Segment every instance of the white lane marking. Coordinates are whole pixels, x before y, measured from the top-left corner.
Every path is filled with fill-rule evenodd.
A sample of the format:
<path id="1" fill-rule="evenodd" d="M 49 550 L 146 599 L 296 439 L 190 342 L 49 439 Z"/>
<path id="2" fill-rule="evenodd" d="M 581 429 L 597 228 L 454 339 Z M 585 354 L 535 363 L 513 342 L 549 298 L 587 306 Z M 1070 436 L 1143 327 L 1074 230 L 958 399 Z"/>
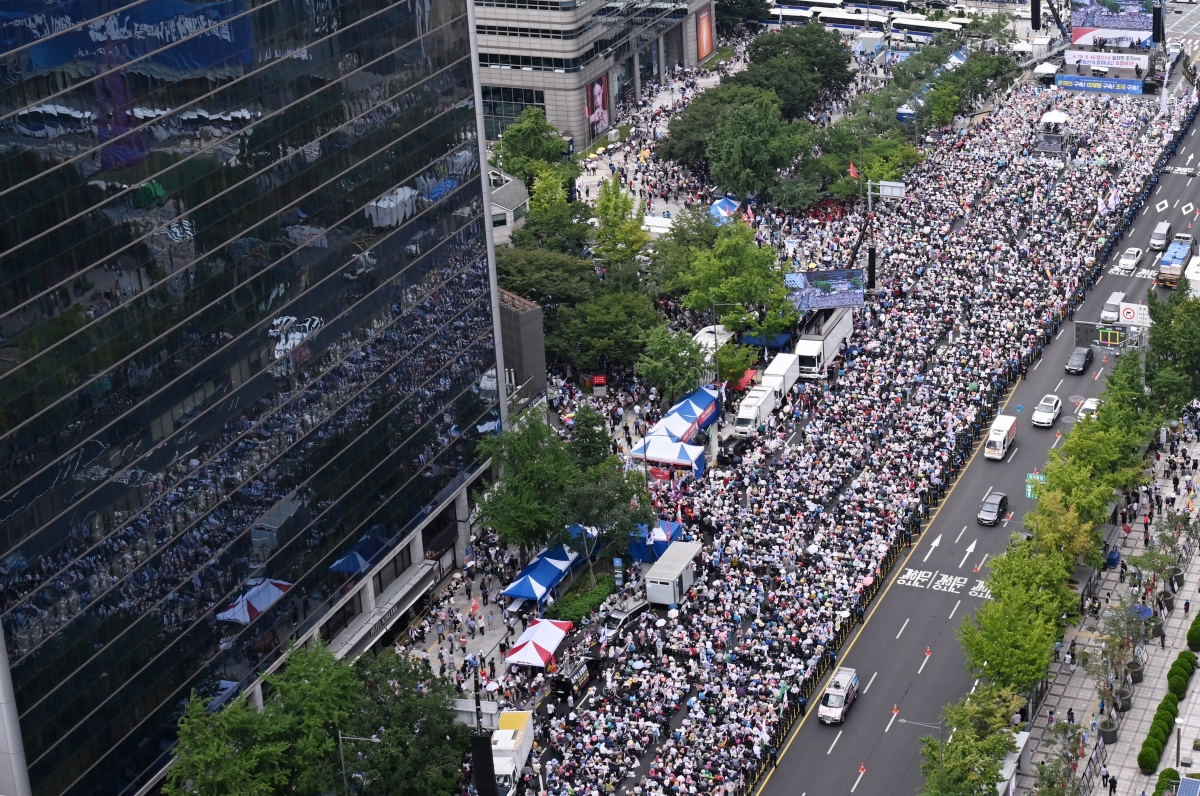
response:
<path id="1" fill-rule="evenodd" d="M 1185 185 L 1185 187 L 1190 186 L 1190 184 L 1194 178 L 1189 178 L 1189 179 Z"/>
<path id="2" fill-rule="evenodd" d="M 1037 363 L 1034 365 L 1033 370 L 1036 370 L 1044 360 L 1045 359 L 1039 359 Z M 1097 285 L 1099 281 L 1100 280 L 1097 280 Z"/>
<path id="3" fill-rule="evenodd" d="M 964 525 L 958 536 L 955 541 L 956 545 L 958 543 L 968 526 Z"/>
<path id="4" fill-rule="evenodd" d="M 927 663 L 931 656 L 932 655 L 925 655 L 921 665 L 919 668 L 918 673 L 919 674 L 922 672 L 924 667 Z"/>
<path id="5" fill-rule="evenodd" d="M 1177 199 L 1174 205 L 1172 205 L 1173 208 L 1177 208 L 1179 205 L 1180 199 Z"/>
<path id="6" fill-rule="evenodd" d="M 840 730 L 839 731 L 833 742 L 827 751 L 827 755 L 831 754 L 835 745 L 842 735 L 844 731 Z"/>
<path id="7" fill-rule="evenodd" d="M 860 769 L 859 774 L 855 782 L 850 791 L 852 793 L 854 792 L 862 778 L 865 773 L 865 766 Z"/>
<path id="8" fill-rule="evenodd" d="M 1057 444 L 1061 441 L 1062 437 L 1056 437 L 1055 441 L 1052 443 L 1051 448 L 1052 449 L 1056 448 Z"/>
<path id="9" fill-rule="evenodd" d="M 952 619 L 955 613 L 961 602 L 961 599 L 957 601 L 951 613 L 948 618 Z"/>
<path id="10" fill-rule="evenodd" d="M 1096 377 L 1097 381 L 1102 374 L 1105 367 L 1103 366 L 1097 371 L 1095 379 Z"/>
<path id="11" fill-rule="evenodd" d="M 900 630 L 896 636 L 897 640 L 903 632 L 910 620 L 909 618 L 906 618 Z"/>
<path id="12" fill-rule="evenodd" d="M 1102 279 L 1103 279 L 1105 274 L 1102 273 L 1100 277 L 1096 280 L 1096 281 L 1097 286 Z"/>
<path id="13" fill-rule="evenodd" d="M 977 540 L 973 540 L 971 544 L 966 548 L 965 553 L 960 563 L 959 568 L 961 568 L 965 563 L 970 554 L 974 552 L 976 548 L 976 544 Z"/>
<path id="14" fill-rule="evenodd" d="M 1169 201 L 1164 199 L 1155 205 L 1156 212 L 1162 213 L 1169 206 Z M 1161 190 L 1161 183 L 1158 189 Z"/>
<path id="15" fill-rule="evenodd" d="M 1060 380 L 1054 389 L 1056 391 L 1060 388 L 1064 380 L 1065 379 L 1060 379 Z"/>
<path id="16" fill-rule="evenodd" d="M 981 571 L 985 563 L 989 556 L 989 554 L 985 554 L 985 555 L 979 564 L 976 569 Z"/>
<path id="17" fill-rule="evenodd" d="M 1065 331 L 1065 324 L 1064 326 L 1060 331 L 1055 337 L 1055 339 L 1057 339 L 1062 336 L 1062 335 Z"/>
<path id="18" fill-rule="evenodd" d="M 1013 452 L 1010 456 L 1007 463 L 1011 463 L 1014 457 L 1015 457 L 1015 453 L 1019 450 L 1019 447 L 1015 448 L 1014 448 Z"/>
<path id="19" fill-rule="evenodd" d="M 889 731 L 898 713 L 893 712 L 889 721 L 885 729 L 885 733 Z"/>
<path id="20" fill-rule="evenodd" d="M 868 691 L 871 685 L 879 672 L 875 672 L 870 679 L 863 691 L 864 695 Z"/>
<path id="21" fill-rule="evenodd" d="M 929 557 L 935 548 L 940 544 L 942 536 L 940 533 L 939 535 L 931 544 L 923 560 L 923 562 L 928 560 Z"/>
<path id="22" fill-rule="evenodd" d="M 1157 188 L 1155 192 L 1155 196 L 1156 195 L 1161 191 L 1162 185 L 1161 183 Z"/>
<path id="23" fill-rule="evenodd" d="M 985 500 L 992 490 L 993 490 L 994 486 L 990 486 L 985 494 L 984 499 Z"/>

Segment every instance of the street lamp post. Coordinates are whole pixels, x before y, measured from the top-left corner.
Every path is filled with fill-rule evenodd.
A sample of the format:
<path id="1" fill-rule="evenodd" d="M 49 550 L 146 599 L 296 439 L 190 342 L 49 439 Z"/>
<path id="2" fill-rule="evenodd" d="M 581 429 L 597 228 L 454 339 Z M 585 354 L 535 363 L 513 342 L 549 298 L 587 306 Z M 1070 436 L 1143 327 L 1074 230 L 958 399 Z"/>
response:
<path id="1" fill-rule="evenodd" d="M 348 780 L 345 765 L 344 759 L 343 740 L 349 740 L 367 742 L 381 744 L 382 740 L 377 737 L 373 736 L 369 738 L 349 735 L 344 735 L 339 729 L 338 733 L 339 749 L 339 755 L 343 780 L 345 796 L 349 796 Z"/>

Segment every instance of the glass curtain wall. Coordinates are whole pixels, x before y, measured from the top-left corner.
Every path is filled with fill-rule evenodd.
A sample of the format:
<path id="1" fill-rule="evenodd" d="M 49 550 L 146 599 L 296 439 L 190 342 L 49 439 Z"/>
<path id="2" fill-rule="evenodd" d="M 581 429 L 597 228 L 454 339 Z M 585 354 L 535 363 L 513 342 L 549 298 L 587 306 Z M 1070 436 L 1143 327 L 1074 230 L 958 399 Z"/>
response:
<path id="1" fill-rule="evenodd" d="M 419 522 L 476 469 L 475 440 L 497 427 L 496 365 L 467 19 L 464 0 L 118 0 L 5 0 L 0 37 L 0 608 L 32 784 L 36 794 L 132 794 L 165 762 L 185 700 L 193 689 L 218 706 L 247 685 L 296 637 L 324 622 L 355 577 L 334 566 L 352 547 L 376 561 L 395 558 Z"/>

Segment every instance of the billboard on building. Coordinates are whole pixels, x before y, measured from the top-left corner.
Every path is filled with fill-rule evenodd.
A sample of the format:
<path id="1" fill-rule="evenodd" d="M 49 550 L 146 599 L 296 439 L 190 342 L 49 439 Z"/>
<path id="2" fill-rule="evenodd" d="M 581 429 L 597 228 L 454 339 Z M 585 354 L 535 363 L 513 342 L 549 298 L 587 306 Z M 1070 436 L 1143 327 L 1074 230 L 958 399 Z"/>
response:
<path id="1" fill-rule="evenodd" d="M 608 107 L 608 76 L 606 72 L 586 87 L 585 109 L 593 140 L 604 132 L 610 127 L 610 119 Z"/>
<path id="2" fill-rule="evenodd" d="M 1142 1 L 1118 0 L 1108 0 L 1103 4 L 1094 0 L 1087 0 L 1076 5 L 1071 13 L 1071 44 L 1086 45 L 1105 43 L 1113 45 L 1139 46 L 1152 40 L 1152 14 L 1145 12 Z"/>
<path id="3" fill-rule="evenodd" d="M 714 51 L 712 17 L 710 7 L 704 7 L 696 13 L 697 58 L 701 61 L 708 57 Z"/>
<path id="4" fill-rule="evenodd" d="M 1066 65 L 1081 65 L 1109 68 L 1118 68 L 1133 69 L 1139 66 L 1143 71 L 1148 68 L 1149 56 L 1142 54 L 1111 52 L 1097 52 L 1086 50 L 1068 50 L 1064 53 Z"/>
<path id="5" fill-rule="evenodd" d="M 865 302 L 865 282 L 862 268 L 838 270 L 798 272 L 786 273 L 785 280 L 789 298 L 800 311 L 842 307 L 862 307 Z"/>

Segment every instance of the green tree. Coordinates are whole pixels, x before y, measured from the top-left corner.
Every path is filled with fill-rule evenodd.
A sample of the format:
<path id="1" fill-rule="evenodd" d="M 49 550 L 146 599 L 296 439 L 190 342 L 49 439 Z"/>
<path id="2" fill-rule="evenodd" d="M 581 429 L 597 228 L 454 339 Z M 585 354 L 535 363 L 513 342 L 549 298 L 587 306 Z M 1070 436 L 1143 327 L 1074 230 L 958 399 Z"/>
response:
<path id="1" fill-rule="evenodd" d="M 723 82 L 718 85 L 699 94 L 682 112 L 672 118 L 668 126 L 668 137 L 659 143 L 658 152 L 662 158 L 696 166 L 706 164 L 708 140 L 719 119 L 731 110 L 760 101 L 771 102 L 778 106 L 779 98 L 771 91 L 767 91 L 751 86 Z"/>
<path id="2" fill-rule="evenodd" d="M 179 724 L 179 742 L 172 752 L 174 764 L 168 773 L 163 790 L 167 796 L 273 796 L 284 788 L 291 779 L 291 723 L 288 717 L 275 710 L 260 713 L 239 696 L 223 709 L 211 714 L 207 713 L 204 700 L 193 691 Z"/>
<path id="3" fill-rule="evenodd" d="M 1059 720 L 1050 730 L 1047 744 L 1048 750 L 1045 759 L 1036 767 L 1035 776 L 1039 796 L 1067 796 L 1075 791 L 1070 786 L 1075 777 L 1075 768 L 1073 764 L 1077 763 L 1077 754 L 1082 726 Z"/>
<path id="4" fill-rule="evenodd" d="M 296 766 L 293 784 L 296 791 L 303 794 L 323 794 L 337 783 L 339 769 L 336 732 L 346 721 L 362 690 L 361 684 L 349 667 L 337 660 L 319 637 L 312 648 L 291 646 L 286 667 L 280 672 L 265 678 L 274 692 L 271 701 L 274 708 L 291 717 L 293 746 L 291 754 Z"/>
<path id="5" fill-rule="evenodd" d="M 955 91 L 953 86 L 947 83 L 941 83 L 929 95 L 930 118 L 935 125 L 943 126 L 951 123 L 960 110 L 961 99 Z"/>
<path id="6" fill-rule="evenodd" d="M 716 242 L 710 250 L 695 250 L 691 266 L 681 279 L 688 291 L 684 299 L 685 306 L 697 311 L 719 308 L 718 315 L 721 323 L 732 331 L 749 331 L 757 336 L 769 338 L 795 327 L 798 314 L 788 299 L 782 273 L 775 265 L 774 249 L 757 246 L 753 231 L 743 223 L 735 222 L 721 227 Z"/>
<path id="7" fill-rule="evenodd" d="M 536 177 L 548 170 L 553 171 L 561 184 L 579 175 L 580 171 L 578 165 L 566 160 L 568 143 L 547 120 L 543 108 L 527 107 L 518 117 L 506 127 L 495 149 L 495 158 L 502 169 L 532 186 Z"/>
<path id="8" fill-rule="evenodd" d="M 1078 557 L 1096 553 L 1103 543 L 1093 523 L 1081 517 L 1074 507 L 1067 505 L 1062 492 L 1043 488 L 1037 491 L 1037 503 L 1034 509 L 1025 515 L 1024 524 L 1041 550 L 1058 552 L 1065 562 L 1073 563 Z"/>
<path id="9" fill-rule="evenodd" d="M 469 730 L 465 725 L 456 723 L 452 700 L 458 695 L 452 680 L 430 676 L 424 665 L 411 656 L 398 654 L 390 648 L 375 656 L 368 654 L 359 659 L 353 669 L 366 687 L 364 697 L 356 703 L 348 733 L 361 737 L 377 737 L 382 743 L 345 742 L 346 767 L 355 774 L 355 792 L 364 796 L 452 796 L 461 775 L 461 765 L 469 744 Z"/>
<path id="10" fill-rule="evenodd" d="M 995 793 L 1004 757 L 1016 749 L 1008 718 L 1019 709 L 1024 700 L 1010 689 L 985 684 L 972 694 L 944 708 L 942 725 L 948 733 L 946 741 L 928 735 L 921 739 L 923 760 L 921 770 L 926 779 L 921 796 L 990 796 Z"/>
<path id="11" fill-rule="evenodd" d="M 649 294 L 681 295 L 684 289 L 682 278 L 688 269 L 695 251 L 710 248 L 715 244 L 720 229 L 705 205 L 697 203 L 680 211 L 674 218 L 670 231 L 656 241 L 652 251 L 648 278 L 642 282 L 642 289 Z"/>
<path id="12" fill-rule="evenodd" d="M 728 343 L 716 352 L 716 369 L 719 381 L 738 383 L 754 365 L 758 357 L 757 351 L 752 347 Z"/>
<path id="13" fill-rule="evenodd" d="M 595 210 L 595 217 L 599 223 L 595 230 L 593 250 L 602 260 L 606 270 L 606 282 L 611 284 L 610 289 L 623 290 L 636 289 L 638 284 L 637 265 L 636 259 L 650 240 L 650 236 L 643 228 L 643 214 L 640 204 L 636 207 L 632 195 L 623 189 L 615 174 L 612 179 L 600 183 Z"/>
<path id="14" fill-rule="evenodd" d="M 819 25 L 806 25 L 785 28 L 771 34 L 757 37 L 750 47 L 750 62 L 748 68 L 730 77 L 731 83 L 773 91 L 779 98 L 783 117 L 790 120 L 798 119 L 809 113 L 823 91 L 842 92 L 854 78 L 849 68 L 851 56 L 849 51 L 842 43 L 840 35 Z"/>
<path id="15" fill-rule="evenodd" d="M 678 398 L 698 385 L 705 366 L 705 355 L 700 347 L 687 332 L 674 332 L 662 325 L 651 330 L 646 337 L 645 353 L 637 358 L 636 370 L 649 384 L 657 388 L 669 405 L 673 404 Z"/>
<path id="16" fill-rule="evenodd" d="M 511 239 L 517 248 L 540 248 L 562 253 L 578 253 L 591 234 L 580 205 L 569 203 L 561 181 L 553 171 L 543 170 L 536 177 L 530 199 L 530 206 L 522 227 L 513 231 Z"/>
<path id="17" fill-rule="evenodd" d="M 821 180 L 819 176 L 809 173 L 803 173 L 795 176 L 784 178 L 774 185 L 770 190 L 772 200 L 783 209 L 794 212 L 802 212 L 815 203 L 821 196 Z"/>
<path id="18" fill-rule="evenodd" d="M 971 670 L 987 678 L 990 683 L 1022 692 L 1043 677 L 1050 662 L 1057 633 L 1055 622 L 1039 613 L 1027 595 L 1006 594 L 999 598 L 984 602 L 973 617 L 968 617 L 956 632 Z"/>
<path id="19" fill-rule="evenodd" d="M 1025 600 L 1030 612 L 1056 625 L 1061 623 L 1061 617 L 1076 615 L 1078 608 L 1078 597 L 1070 588 L 1068 579 L 1073 567 L 1068 559 L 1044 542 L 1038 545 L 1031 541 L 1014 544 L 1004 554 L 988 561 L 991 572 L 987 581 L 988 587 L 995 599 L 1013 598 L 1019 601 Z"/>
<path id="20" fill-rule="evenodd" d="M 596 277 L 593 267 L 576 256 L 542 248 L 513 248 L 501 246 L 496 249 L 498 282 L 500 287 L 538 303 L 549 316 L 561 306 L 572 306 L 592 298 L 596 291 Z"/>
<path id="21" fill-rule="evenodd" d="M 593 370 L 603 362 L 616 365 L 632 365 L 642 348 L 645 334 L 651 329 L 665 323 L 664 319 L 646 296 L 631 291 L 605 294 L 572 308 L 563 308 L 558 315 L 558 328 L 546 337 L 546 346 L 551 352 L 573 363 L 583 370 Z"/>
<path id="22" fill-rule="evenodd" d="M 480 522 L 493 528 L 505 543 L 514 544 L 525 550 L 537 549 L 564 523 L 563 498 L 577 474 L 573 459 L 565 444 L 538 413 L 530 412 L 522 416 L 514 428 L 502 430 L 498 436 L 481 439 L 479 449 L 484 457 L 490 457 L 498 473 L 498 481 L 479 498 Z"/>
<path id="23" fill-rule="evenodd" d="M 716 7 L 716 17 L 718 28 L 724 32 L 730 31 L 736 26 L 743 23 L 756 23 L 769 18 L 769 8 L 766 0 L 717 0 Z"/>
<path id="24" fill-rule="evenodd" d="M 585 402 L 576 410 L 571 431 L 571 440 L 566 444 L 576 465 L 581 471 L 585 471 L 605 461 L 611 454 L 613 438 L 607 428 L 606 418 L 589 403 Z"/>
<path id="25" fill-rule="evenodd" d="M 776 182 L 779 170 L 787 167 L 798 153 L 799 145 L 797 137 L 781 117 L 778 104 L 761 99 L 747 105 L 731 109 L 717 120 L 709 138 L 706 152 L 712 177 L 719 186 L 740 196 L 762 192 Z"/>
<path id="26" fill-rule="evenodd" d="M 586 535 L 570 543 L 581 545 L 587 558 L 592 588 L 597 584 L 592 569 L 592 552 L 606 540 L 612 540 L 620 550 L 627 547 L 629 537 L 639 525 L 648 525 L 654 518 L 653 506 L 642 473 L 634 469 L 627 471 L 618 457 L 610 457 L 584 470 L 579 478 L 575 480 L 566 500 L 568 523 L 577 523 L 583 527 L 595 529 L 596 535 Z"/>

